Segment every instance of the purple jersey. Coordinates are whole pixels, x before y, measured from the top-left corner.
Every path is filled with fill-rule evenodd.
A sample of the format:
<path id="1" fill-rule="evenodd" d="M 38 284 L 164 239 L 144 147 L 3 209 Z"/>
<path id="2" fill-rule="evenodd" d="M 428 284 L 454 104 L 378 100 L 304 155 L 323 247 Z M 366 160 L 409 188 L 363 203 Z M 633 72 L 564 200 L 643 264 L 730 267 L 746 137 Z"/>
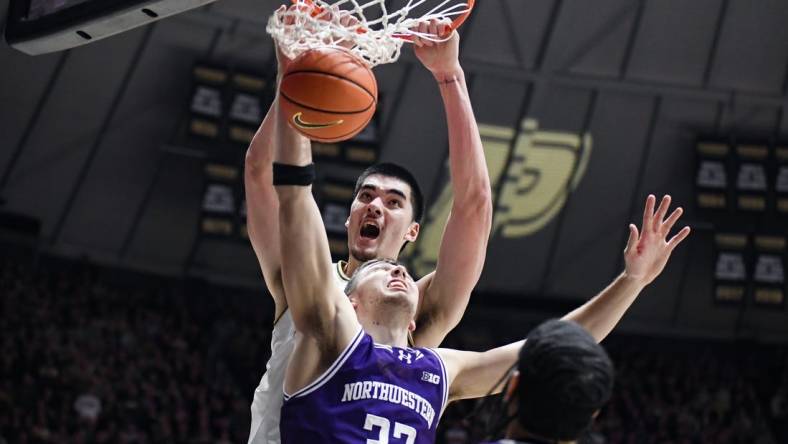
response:
<path id="1" fill-rule="evenodd" d="M 293 394 L 285 394 L 281 414 L 280 431 L 283 444 L 322 443 L 353 443 L 382 442 L 410 444 L 435 443 L 437 423 L 447 400 L 446 372 L 441 358 L 432 350 L 394 347 L 374 343 L 372 337 L 360 330 L 351 343 L 322 375 L 306 387 Z"/>

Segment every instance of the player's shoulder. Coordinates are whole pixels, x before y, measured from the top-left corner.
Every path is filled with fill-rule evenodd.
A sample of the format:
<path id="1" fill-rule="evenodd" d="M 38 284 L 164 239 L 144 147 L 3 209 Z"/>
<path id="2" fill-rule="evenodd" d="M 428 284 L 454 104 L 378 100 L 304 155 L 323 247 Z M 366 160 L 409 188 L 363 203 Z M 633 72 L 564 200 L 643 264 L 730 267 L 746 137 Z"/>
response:
<path id="1" fill-rule="evenodd" d="M 446 370 L 447 374 L 455 376 L 462 369 L 468 365 L 468 363 L 473 362 L 475 352 L 470 352 L 447 348 L 438 348 L 432 349 L 437 356 L 438 356 Z"/>
<path id="2" fill-rule="evenodd" d="M 472 352 L 448 348 L 436 348 L 431 350 L 443 360 L 448 362 L 467 359 L 468 356 L 473 354 L 476 352 Z"/>
<path id="3" fill-rule="evenodd" d="M 433 280 L 435 275 L 435 269 L 429 273 L 423 276 L 416 281 L 416 284 L 422 294 L 427 289 Z"/>

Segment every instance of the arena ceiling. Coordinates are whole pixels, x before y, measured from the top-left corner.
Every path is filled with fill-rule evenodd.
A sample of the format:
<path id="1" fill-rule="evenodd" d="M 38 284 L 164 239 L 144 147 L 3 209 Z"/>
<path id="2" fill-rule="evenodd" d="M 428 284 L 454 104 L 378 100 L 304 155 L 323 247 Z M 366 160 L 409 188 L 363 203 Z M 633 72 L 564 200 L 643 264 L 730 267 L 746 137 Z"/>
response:
<path id="1" fill-rule="evenodd" d="M 529 119 L 530 150 L 546 139 L 568 140 L 583 167 L 568 172 L 557 157 L 542 166 L 544 175 L 573 174 L 570 190 L 547 202 L 544 193 L 507 198 L 504 185 L 497 200 L 499 210 L 480 289 L 484 293 L 571 300 L 587 299 L 620 272 L 627 224 L 638 220 L 645 195 L 668 193 L 687 210 L 685 220 L 696 229 L 690 240 L 678 250 L 662 277 L 637 301 L 626 321 L 633 328 L 663 327 L 720 334 L 778 335 L 788 333 L 787 309 L 733 308 L 712 303 L 715 225 L 694 209 L 695 141 L 702 134 L 776 138 L 788 135 L 788 26 L 788 3 L 781 0 L 675 0 L 645 1 L 479 0 L 476 12 L 463 29 L 462 56 L 479 122 L 487 125 L 490 138 L 513 139 L 524 120 Z M 247 244 L 204 240 L 196 243 L 203 188 L 203 159 L 173 150 L 172 139 L 191 97 L 190 70 L 197 59 L 268 71 L 273 47 L 265 32 L 265 20 L 279 2 L 267 0 L 221 0 L 208 6 L 66 52 L 30 57 L 0 44 L 0 195 L 6 202 L 3 209 L 40 218 L 44 247 L 61 254 L 90 257 L 101 262 L 161 272 L 215 275 L 261 283 L 252 251 Z M 427 189 L 432 202 L 441 202 L 447 144 L 442 107 L 433 81 L 408 50 L 397 64 L 375 68 L 384 102 L 382 158 L 409 166 Z M 511 163 L 495 164 L 510 153 L 488 153 L 493 174 L 516 174 Z M 423 247 L 413 254 L 415 267 L 428 267 L 433 259 Z M 511 215 L 513 204 L 524 213 Z M 3 15 L 9 2 L 0 0 Z M 440 207 L 431 216 L 440 218 Z"/>

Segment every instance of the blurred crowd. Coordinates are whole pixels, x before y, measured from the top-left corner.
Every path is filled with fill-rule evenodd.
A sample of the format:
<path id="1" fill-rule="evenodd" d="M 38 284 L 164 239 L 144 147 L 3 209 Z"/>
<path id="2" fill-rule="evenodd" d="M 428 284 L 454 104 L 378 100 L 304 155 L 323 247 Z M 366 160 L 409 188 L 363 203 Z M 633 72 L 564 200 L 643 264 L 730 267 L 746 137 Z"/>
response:
<path id="1" fill-rule="evenodd" d="M 200 282 L 173 280 L 99 269 L 88 264 L 47 260 L 37 263 L 0 258 L 0 443 L 245 443 L 248 437 L 251 397 L 264 369 L 269 350 L 273 306 L 260 288 L 259 292 L 219 287 Z M 776 444 L 788 442 L 788 354 L 785 346 L 691 341 L 615 336 L 605 342 L 618 369 L 614 397 L 600 415 L 587 441 L 598 443 L 742 443 Z M 439 433 L 440 443 L 462 444 L 476 442 L 484 436 L 487 413 L 498 399 L 490 399 L 479 413 L 479 401 L 464 401 L 451 406 L 445 413 Z M 464 323 L 450 338 L 448 346 L 483 350 L 504 338 L 484 336 Z"/>
<path id="2" fill-rule="evenodd" d="M 0 273 L 0 293 L 2 297 L 0 384 L 0 437 L 9 443 L 244 443 L 248 435 L 250 398 L 267 358 L 270 321 L 251 316 L 240 295 L 228 291 L 207 296 L 167 283 L 132 289 L 104 284 L 92 267 L 70 267 L 61 271 L 45 266 L 34 272 L 27 268 L 5 262 Z M 258 302 L 259 309 L 268 308 Z"/>
<path id="3" fill-rule="evenodd" d="M 599 415 L 583 442 L 588 443 L 632 444 L 671 443 L 675 444 L 730 443 L 779 444 L 788 443 L 788 347 L 747 342 L 723 342 L 613 335 L 604 344 L 616 366 L 616 380 L 612 399 Z M 485 416 L 492 406 L 500 405 L 500 398 L 484 401 L 465 401 L 449 406 L 442 420 L 441 443 L 450 444 L 474 443 L 482 440 L 489 431 L 500 429 Z M 455 348 L 486 349 L 467 331 L 449 338 Z M 512 339 L 495 339 L 494 343 L 505 343 Z"/>
<path id="4" fill-rule="evenodd" d="M 777 399 L 780 385 L 785 386 L 786 349 L 755 344 L 710 344 L 682 341 L 652 340 L 644 339 L 610 347 L 618 369 L 617 388 L 611 401 L 598 421 L 599 429 L 611 443 L 747 443 L 772 444 L 788 442 L 784 440 L 777 441 L 772 422 L 787 412 L 772 408 L 772 402 Z"/>

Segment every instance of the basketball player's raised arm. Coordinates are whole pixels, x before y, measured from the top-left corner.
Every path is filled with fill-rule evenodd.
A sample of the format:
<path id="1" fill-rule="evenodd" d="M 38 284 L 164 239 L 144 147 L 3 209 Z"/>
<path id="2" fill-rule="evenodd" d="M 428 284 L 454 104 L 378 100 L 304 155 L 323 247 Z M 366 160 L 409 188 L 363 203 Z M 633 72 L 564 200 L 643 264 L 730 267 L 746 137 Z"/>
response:
<path id="1" fill-rule="evenodd" d="M 247 227 L 250 240 L 259 263 L 267 286 L 275 301 L 277 315 L 283 311 L 285 306 L 281 277 L 278 211 L 279 203 L 272 182 L 272 166 L 276 136 L 275 110 L 277 105 L 275 100 L 252 140 L 245 157 L 244 181 L 247 210 Z"/>
<path id="2" fill-rule="evenodd" d="M 279 229 L 283 286 L 296 330 L 313 340 L 311 346 L 317 348 L 314 353 L 318 354 L 327 348 L 332 349 L 351 339 L 359 327 L 353 309 L 343 292 L 333 285 L 332 264 L 328 241 L 320 212 L 311 192 L 311 185 L 275 185 L 279 202 Z M 308 142 L 290 146 L 281 143 L 277 145 L 275 161 L 288 167 L 304 167 L 312 164 L 311 148 Z M 287 124 L 286 119 L 278 118 L 277 123 L 280 133 Z M 304 340 L 296 344 L 303 347 Z"/>
<path id="3" fill-rule="evenodd" d="M 279 125 L 278 94 L 254 136 L 246 153 L 245 159 L 244 180 L 247 210 L 247 226 L 249 237 L 262 271 L 267 286 L 274 299 L 276 308 L 276 319 L 287 307 L 282 284 L 279 235 L 279 202 L 273 185 L 272 168 L 276 146 L 281 144 L 285 150 L 292 150 L 299 146 L 308 146 L 310 141 L 286 125 Z M 289 60 L 276 49 L 277 53 L 278 70 L 277 83 Z"/>
<path id="4" fill-rule="evenodd" d="M 506 373 L 517 361 L 519 352 L 525 342 L 522 340 L 483 352 L 472 352 L 449 349 L 437 349 L 446 366 L 449 379 L 449 400 L 452 401 L 461 399 L 476 398 L 501 392 L 503 388 L 503 377 Z M 492 386 L 499 383 L 496 387 Z"/>
<path id="5" fill-rule="evenodd" d="M 437 347 L 448 332 L 458 324 L 467 306 L 471 292 L 478 281 L 483 267 L 492 220 L 492 194 L 483 147 L 474 115 L 463 71 L 458 60 L 459 37 L 455 30 L 450 39 L 439 44 L 423 41 L 417 41 L 416 55 L 433 75 L 438 83 L 446 114 L 449 143 L 449 162 L 453 195 L 453 204 L 443 234 L 435 272 L 425 277 L 418 283 L 423 297 L 413 338 L 418 346 Z M 443 30 L 433 27 L 429 32 L 441 34 Z"/>
<path id="6" fill-rule="evenodd" d="M 600 343 L 612 330 L 643 289 L 649 284 L 662 272 L 674 248 L 688 236 L 691 228 L 685 227 L 668 240 L 669 233 L 684 211 L 680 207 L 676 209 L 666 218 L 671 199 L 668 195 L 664 196 L 656 212 L 654 211 L 656 197 L 650 194 L 646 200 L 641 229 L 637 229 L 633 223 L 629 225 L 630 234 L 624 254 L 625 260 L 625 270 L 605 289 L 585 304 L 566 315 L 563 319 L 576 322 L 585 328 Z"/>

